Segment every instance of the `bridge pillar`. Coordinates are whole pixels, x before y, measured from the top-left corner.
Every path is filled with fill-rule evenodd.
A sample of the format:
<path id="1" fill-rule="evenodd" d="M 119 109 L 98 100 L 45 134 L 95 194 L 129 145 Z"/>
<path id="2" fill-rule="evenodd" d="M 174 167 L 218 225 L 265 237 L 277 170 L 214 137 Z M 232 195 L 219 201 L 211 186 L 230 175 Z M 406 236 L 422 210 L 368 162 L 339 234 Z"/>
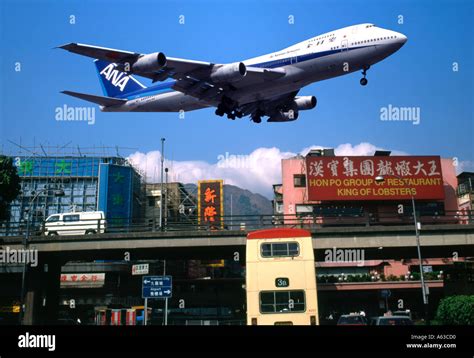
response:
<path id="1" fill-rule="evenodd" d="M 58 261 L 52 261 L 36 267 L 29 267 L 27 272 L 25 302 L 25 310 L 22 325 L 54 324 L 57 320 L 59 307 L 59 297 L 60 283 L 61 263 Z"/>
<path id="2" fill-rule="evenodd" d="M 61 267 L 62 265 L 60 261 L 56 260 L 52 260 L 48 263 L 47 270 L 43 273 L 44 281 L 44 290 L 43 292 L 44 302 L 42 318 L 43 324 L 54 324 L 57 322 L 59 310 L 60 286 Z"/>
<path id="3" fill-rule="evenodd" d="M 43 269 L 43 265 L 39 265 L 36 267 L 28 267 L 27 272 L 25 284 L 26 285 L 24 301 L 24 311 L 22 325 L 34 325 L 39 323 L 39 313 L 41 305 L 40 293 L 41 287 L 41 272 Z"/>

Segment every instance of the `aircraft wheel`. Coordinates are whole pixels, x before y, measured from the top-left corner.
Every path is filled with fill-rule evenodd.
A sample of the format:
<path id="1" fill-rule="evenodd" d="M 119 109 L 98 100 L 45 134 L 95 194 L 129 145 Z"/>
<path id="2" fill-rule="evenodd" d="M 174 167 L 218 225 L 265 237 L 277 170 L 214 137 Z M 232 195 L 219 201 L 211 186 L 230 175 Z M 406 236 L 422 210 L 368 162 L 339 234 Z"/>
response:
<path id="1" fill-rule="evenodd" d="M 366 86 L 368 82 L 369 81 L 365 78 L 363 78 L 360 80 L 360 84 L 363 86 Z"/>

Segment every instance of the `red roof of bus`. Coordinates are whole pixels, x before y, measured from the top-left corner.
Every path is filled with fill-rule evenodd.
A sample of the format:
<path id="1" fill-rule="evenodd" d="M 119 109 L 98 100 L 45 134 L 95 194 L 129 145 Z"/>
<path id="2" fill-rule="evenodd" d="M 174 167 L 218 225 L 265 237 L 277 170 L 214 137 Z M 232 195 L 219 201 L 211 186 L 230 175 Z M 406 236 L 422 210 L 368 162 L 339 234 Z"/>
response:
<path id="1" fill-rule="evenodd" d="M 306 237 L 310 237 L 311 233 L 307 230 L 291 228 L 276 228 L 272 229 L 267 229 L 259 230 L 248 233 L 247 239 L 258 239 L 285 238 Z"/>

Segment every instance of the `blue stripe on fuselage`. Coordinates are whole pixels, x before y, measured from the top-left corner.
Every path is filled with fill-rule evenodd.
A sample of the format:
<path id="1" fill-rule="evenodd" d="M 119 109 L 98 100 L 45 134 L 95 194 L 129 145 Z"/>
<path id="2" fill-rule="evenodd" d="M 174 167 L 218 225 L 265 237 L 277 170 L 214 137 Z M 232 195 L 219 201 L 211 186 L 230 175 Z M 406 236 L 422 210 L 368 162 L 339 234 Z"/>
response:
<path id="1" fill-rule="evenodd" d="M 275 68 L 298 63 L 342 52 L 369 47 L 374 45 L 367 46 L 362 46 L 349 48 L 345 50 L 338 49 L 319 52 L 279 59 L 256 64 L 250 64 L 249 67 L 270 68 Z M 173 92 L 172 86 L 176 85 L 176 80 L 162 83 L 126 94 L 115 97 L 118 98 L 124 98 L 130 100 L 162 93 Z M 297 61 L 293 62 L 291 61 L 296 57 Z"/>
<path id="2" fill-rule="evenodd" d="M 280 67 L 284 66 L 303 62 L 309 60 L 347 51 L 369 47 L 374 45 L 367 46 L 363 46 L 348 48 L 347 50 L 341 49 L 337 49 L 324 51 L 302 55 L 297 56 L 292 56 L 275 60 L 254 64 L 250 64 L 249 67 L 272 68 Z M 296 61 L 293 62 L 291 61 L 296 57 Z"/>

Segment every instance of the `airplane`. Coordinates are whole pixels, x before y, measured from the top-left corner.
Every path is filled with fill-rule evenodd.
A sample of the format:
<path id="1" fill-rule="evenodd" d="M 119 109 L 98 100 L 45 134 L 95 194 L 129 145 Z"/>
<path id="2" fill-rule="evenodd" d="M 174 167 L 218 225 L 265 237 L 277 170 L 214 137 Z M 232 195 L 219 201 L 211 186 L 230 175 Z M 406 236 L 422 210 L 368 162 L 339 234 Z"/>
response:
<path id="1" fill-rule="evenodd" d="M 98 104 L 102 112 L 174 112 L 189 111 L 216 106 L 215 114 L 219 116 L 227 115 L 230 120 L 247 116 L 255 123 L 260 123 L 263 117 L 268 117 L 267 122 L 285 122 L 297 120 L 300 111 L 313 109 L 317 102 L 316 96 L 297 96 L 299 90 L 309 84 L 362 70 L 361 86 L 365 86 L 368 82 L 366 75 L 370 67 L 398 51 L 407 42 L 407 37 L 400 33 L 378 27 L 370 23 L 364 23 L 325 33 L 279 51 L 239 62 L 222 64 L 168 57 L 162 52 L 143 54 L 77 43 L 71 43 L 58 47 L 70 52 L 94 58 L 104 95 L 100 96 L 68 91 L 62 93 Z M 152 80 L 152 85 L 147 87 L 140 83 L 133 75 L 144 77 Z"/>

